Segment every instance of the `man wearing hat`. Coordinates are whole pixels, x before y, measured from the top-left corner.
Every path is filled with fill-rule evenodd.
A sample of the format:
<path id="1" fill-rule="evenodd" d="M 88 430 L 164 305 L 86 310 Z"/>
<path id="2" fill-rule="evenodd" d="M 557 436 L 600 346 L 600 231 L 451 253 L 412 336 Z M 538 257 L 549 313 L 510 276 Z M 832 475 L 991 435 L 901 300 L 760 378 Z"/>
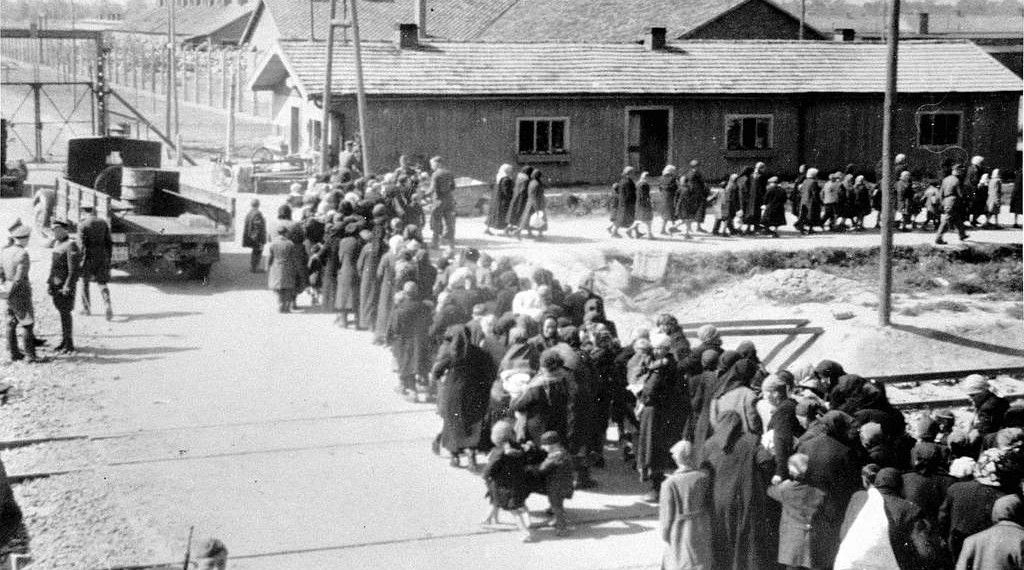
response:
<path id="1" fill-rule="evenodd" d="M 983 438 L 989 434 L 993 434 L 1003 427 L 1004 417 L 1009 407 L 1009 401 L 997 395 L 990 390 L 988 380 L 980 374 L 971 374 L 961 382 L 961 388 L 971 400 L 975 411 L 975 416 L 971 425 L 972 436 L 976 435 Z"/>
<path id="2" fill-rule="evenodd" d="M 295 265 L 296 254 L 295 249 L 299 247 L 288 236 L 290 226 L 282 224 L 277 229 L 277 235 L 270 244 L 267 270 L 268 288 L 276 293 L 278 302 L 278 309 L 280 313 L 289 313 L 294 305 L 295 293 L 301 283 L 297 276 Z"/>
<path id="3" fill-rule="evenodd" d="M 7 295 L 7 333 L 8 350 L 12 361 L 25 360 L 30 363 L 39 362 L 36 352 L 36 341 L 33 330 L 34 326 L 34 315 L 31 286 L 29 280 L 30 260 L 26 247 L 32 231 L 28 226 L 21 224 L 20 220 L 10 228 L 10 242 L 0 253 L 0 291 L 5 291 Z M 17 331 L 18 327 L 22 328 L 24 352 L 20 351 L 17 344 Z"/>
<path id="4" fill-rule="evenodd" d="M 257 273 L 261 272 L 261 265 L 263 250 L 267 240 L 267 228 L 266 221 L 260 209 L 260 201 L 254 198 L 251 202 L 251 208 L 244 221 L 243 232 L 243 242 L 241 246 L 251 248 L 250 263 L 250 269 L 252 273 Z"/>
<path id="5" fill-rule="evenodd" d="M 48 282 L 48 291 L 60 317 L 62 334 L 62 341 L 56 348 L 57 353 L 70 353 L 75 351 L 72 333 L 72 314 L 75 302 L 75 291 L 79 270 L 81 257 L 79 247 L 70 237 L 67 223 L 62 221 L 55 221 L 52 227 L 54 242 L 52 253 L 52 260 Z"/>
<path id="6" fill-rule="evenodd" d="M 80 210 L 85 214 L 79 225 L 79 235 L 80 247 L 83 255 L 81 265 L 81 277 L 83 285 L 82 298 L 82 314 L 89 315 L 91 311 L 90 292 L 89 281 L 95 281 L 99 285 L 101 294 L 105 307 L 105 315 L 108 322 L 113 316 L 110 294 L 108 286 L 113 245 L 110 228 L 106 221 L 96 216 L 94 206 L 81 206 Z"/>

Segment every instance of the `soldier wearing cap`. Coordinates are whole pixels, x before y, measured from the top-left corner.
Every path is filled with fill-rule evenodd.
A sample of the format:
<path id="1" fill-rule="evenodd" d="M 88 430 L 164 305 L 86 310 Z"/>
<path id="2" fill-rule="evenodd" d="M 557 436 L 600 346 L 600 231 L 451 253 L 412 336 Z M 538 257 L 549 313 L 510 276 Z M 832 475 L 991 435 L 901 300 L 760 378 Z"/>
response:
<path id="1" fill-rule="evenodd" d="M 79 238 L 82 254 L 81 271 L 80 275 L 83 283 L 82 300 L 82 314 L 89 315 L 91 311 L 90 292 L 89 281 L 94 281 L 100 286 L 100 290 L 105 307 L 105 315 L 107 320 L 111 320 L 113 315 L 110 294 L 108 286 L 113 245 L 110 228 L 107 222 L 96 215 L 93 206 L 81 206 L 81 211 L 86 214 L 79 224 Z"/>
<path id="2" fill-rule="evenodd" d="M 62 336 L 61 342 L 56 348 L 57 353 L 70 353 L 75 351 L 72 333 L 72 314 L 75 302 L 75 290 L 81 263 L 81 257 L 80 250 L 76 242 L 70 238 L 68 225 L 62 221 L 56 221 L 52 226 L 54 241 L 52 253 L 52 260 L 48 282 L 48 291 L 60 317 Z"/>
<path id="3" fill-rule="evenodd" d="M 961 242 L 969 237 L 966 233 L 963 224 L 964 199 L 962 178 L 963 174 L 962 165 L 958 164 L 952 167 L 951 173 L 942 180 L 940 188 L 941 208 L 940 224 L 936 236 L 935 243 L 939 245 L 947 244 L 942 237 L 948 230 L 954 230 L 958 232 Z"/>
<path id="4" fill-rule="evenodd" d="M 32 230 L 18 220 L 10 229 L 10 242 L 0 253 L 0 290 L 7 291 L 6 330 L 9 354 L 12 361 L 25 360 L 32 363 L 41 361 L 36 354 L 36 341 L 34 333 L 34 315 L 31 285 L 29 280 L 30 260 L 26 248 Z M 22 328 L 24 352 L 18 349 L 17 328 Z"/>

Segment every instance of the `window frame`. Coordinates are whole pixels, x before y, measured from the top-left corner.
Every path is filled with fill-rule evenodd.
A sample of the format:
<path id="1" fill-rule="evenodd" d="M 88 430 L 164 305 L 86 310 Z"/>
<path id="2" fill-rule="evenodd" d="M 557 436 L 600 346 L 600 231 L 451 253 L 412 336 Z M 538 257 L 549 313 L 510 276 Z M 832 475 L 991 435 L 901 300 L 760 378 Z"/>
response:
<path id="1" fill-rule="evenodd" d="M 774 113 L 734 113 L 724 115 L 723 130 L 723 149 L 728 152 L 765 152 L 775 150 L 774 141 Z M 730 148 L 729 143 L 729 129 L 731 121 L 738 119 L 768 119 L 768 135 L 767 146 L 760 148 L 747 148 L 743 147 L 735 148 Z"/>
<path id="2" fill-rule="evenodd" d="M 568 156 L 570 152 L 571 139 L 570 134 L 570 118 L 566 116 L 525 116 L 516 118 L 516 136 L 515 138 L 517 155 L 523 157 L 555 157 Z M 549 149 L 551 146 L 553 129 L 550 128 L 550 124 L 557 121 L 563 123 L 563 136 L 562 152 L 556 152 L 551 151 L 543 152 L 536 151 L 536 124 L 539 122 L 549 122 L 548 139 Z M 520 146 L 523 121 L 529 121 L 534 123 L 534 137 L 533 144 L 534 150 L 530 151 L 524 151 Z"/>
<path id="3" fill-rule="evenodd" d="M 915 125 L 917 132 L 917 146 L 921 148 L 942 149 L 952 147 L 962 146 L 964 130 L 964 112 L 961 110 L 938 110 L 928 112 L 918 111 L 915 115 Z M 944 115 L 953 115 L 958 117 L 957 136 L 955 142 L 938 144 L 922 142 L 922 138 L 921 119 L 925 116 L 929 116 Z"/>

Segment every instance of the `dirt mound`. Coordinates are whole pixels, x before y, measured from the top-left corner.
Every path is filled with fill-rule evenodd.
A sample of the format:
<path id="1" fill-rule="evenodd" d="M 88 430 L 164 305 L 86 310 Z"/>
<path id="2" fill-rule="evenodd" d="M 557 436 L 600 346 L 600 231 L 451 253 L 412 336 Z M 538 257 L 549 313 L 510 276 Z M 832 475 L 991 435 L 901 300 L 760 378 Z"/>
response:
<path id="1" fill-rule="evenodd" d="M 737 285 L 737 293 L 748 292 L 762 298 L 785 304 L 814 303 L 823 303 L 835 301 L 849 301 L 867 292 L 859 282 L 835 276 L 815 269 L 781 269 L 766 273 L 756 275 Z"/>

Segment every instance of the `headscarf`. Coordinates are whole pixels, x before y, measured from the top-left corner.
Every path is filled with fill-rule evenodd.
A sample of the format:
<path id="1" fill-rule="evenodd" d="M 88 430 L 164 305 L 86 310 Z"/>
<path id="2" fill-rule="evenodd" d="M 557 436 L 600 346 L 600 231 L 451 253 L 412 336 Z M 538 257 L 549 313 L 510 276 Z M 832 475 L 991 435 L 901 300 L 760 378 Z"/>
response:
<path id="1" fill-rule="evenodd" d="M 936 443 L 923 441 L 918 443 L 911 449 L 911 463 L 914 471 L 922 475 L 932 475 L 938 473 L 948 461 L 948 449 Z"/>
<path id="2" fill-rule="evenodd" d="M 841 376 L 845 375 L 845 371 L 841 365 L 831 360 L 822 360 L 815 368 L 815 373 L 820 378 L 828 380 L 829 384 L 828 388 L 830 389 L 835 386 Z"/>
<path id="3" fill-rule="evenodd" d="M 513 169 L 512 165 L 505 163 L 507 164 L 502 164 L 497 173 L 496 178 L 496 183 L 500 183 L 503 178 L 511 178 L 513 173 Z"/>
<path id="4" fill-rule="evenodd" d="M 718 388 L 712 398 L 718 398 L 730 391 L 736 388 L 743 387 L 748 387 L 757 372 L 757 365 L 753 362 L 747 359 L 739 359 L 731 369 L 722 376 Z"/>
<path id="5" fill-rule="evenodd" d="M 921 417 L 915 425 L 916 436 L 919 441 L 926 442 L 934 442 L 939 433 L 939 424 L 932 418 L 926 415 Z"/>
<path id="6" fill-rule="evenodd" d="M 731 410 L 723 413 L 714 427 L 714 435 L 707 441 L 718 446 L 727 454 L 731 452 L 735 444 L 744 433 L 742 420 L 737 412 Z"/>
<path id="7" fill-rule="evenodd" d="M 887 467 L 880 470 L 876 476 L 873 485 L 880 492 L 884 495 L 892 495 L 899 496 L 902 488 L 902 477 L 898 469 Z"/>
<path id="8" fill-rule="evenodd" d="M 847 374 L 843 374 L 834 384 L 828 396 L 828 401 L 831 409 L 837 409 L 844 405 L 865 383 L 865 379 L 857 375 Z M 818 368 L 820 376 L 821 363 L 819 364 Z"/>
<path id="9" fill-rule="evenodd" d="M 534 169 L 532 173 L 530 175 L 530 180 L 533 181 L 540 181 L 542 176 L 542 172 L 538 169 Z"/>
<path id="10" fill-rule="evenodd" d="M 862 441 L 865 447 L 871 447 L 879 443 L 883 440 L 883 433 L 881 425 L 875 422 L 868 422 L 860 427 L 860 432 Z"/>
<path id="11" fill-rule="evenodd" d="M 991 448 L 982 452 L 974 468 L 974 479 L 983 485 L 1008 488 L 1015 487 L 1020 478 L 1024 468 L 1021 464 L 1016 454 L 995 448 Z"/>
<path id="12" fill-rule="evenodd" d="M 665 166 L 662 172 L 662 176 L 677 176 L 677 167 L 671 164 Z"/>
<path id="13" fill-rule="evenodd" d="M 701 354 L 701 362 L 702 370 L 713 370 L 717 367 L 720 357 L 718 352 L 714 350 L 708 349 Z"/>
<path id="14" fill-rule="evenodd" d="M 850 442 L 850 438 L 855 426 L 855 421 L 853 417 L 844 412 L 836 410 L 831 410 L 823 415 L 818 421 L 824 434 L 845 444 Z"/>
<path id="15" fill-rule="evenodd" d="M 992 520 L 994 524 L 1003 521 L 1009 521 L 1024 525 L 1024 507 L 1020 496 L 1016 494 L 1010 494 L 997 499 L 993 506 L 992 513 Z"/>
<path id="16" fill-rule="evenodd" d="M 705 324 L 698 328 L 697 335 L 699 341 L 706 346 L 710 344 L 720 343 L 720 336 L 719 332 L 715 326 L 709 324 Z"/>
<path id="17" fill-rule="evenodd" d="M 736 351 L 742 359 L 747 359 L 752 361 L 756 364 L 760 363 L 755 346 L 750 340 L 744 340 L 737 345 Z"/>
<path id="18" fill-rule="evenodd" d="M 452 357 L 456 360 L 462 360 L 466 358 L 469 352 L 469 348 L 472 344 L 471 334 L 469 330 L 464 324 L 451 325 L 446 331 L 445 338 L 449 344 L 449 351 Z"/>
<path id="19" fill-rule="evenodd" d="M 729 371 L 741 358 L 737 352 L 729 350 L 725 350 L 719 357 L 718 370 L 720 377 Z"/>

